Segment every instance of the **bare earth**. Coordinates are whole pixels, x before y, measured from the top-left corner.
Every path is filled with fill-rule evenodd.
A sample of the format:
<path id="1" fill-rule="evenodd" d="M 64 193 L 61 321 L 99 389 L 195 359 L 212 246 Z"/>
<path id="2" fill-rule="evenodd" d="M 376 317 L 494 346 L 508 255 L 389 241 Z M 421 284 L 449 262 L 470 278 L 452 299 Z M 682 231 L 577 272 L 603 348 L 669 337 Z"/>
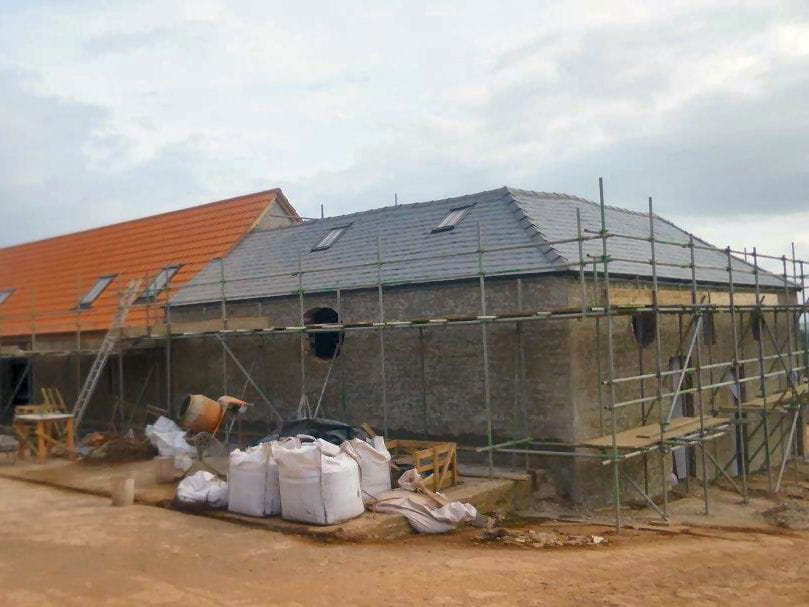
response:
<path id="1" fill-rule="evenodd" d="M 700 535 L 674 535 L 629 531 L 616 538 L 603 528 L 578 531 L 600 533 L 611 540 L 608 546 L 537 549 L 476 543 L 477 530 L 465 530 L 446 537 L 418 537 L 389 544 L 329 544 L 147 506 L 113 509 L 106 499 L 0 478 L 0 605 L 371 605 L 487 605 L 601 605 L 726 604 L 809 605 L 809 578 L 805 566 L 809 534 L 794 532 L 779 533 L 699 531 Z"/>

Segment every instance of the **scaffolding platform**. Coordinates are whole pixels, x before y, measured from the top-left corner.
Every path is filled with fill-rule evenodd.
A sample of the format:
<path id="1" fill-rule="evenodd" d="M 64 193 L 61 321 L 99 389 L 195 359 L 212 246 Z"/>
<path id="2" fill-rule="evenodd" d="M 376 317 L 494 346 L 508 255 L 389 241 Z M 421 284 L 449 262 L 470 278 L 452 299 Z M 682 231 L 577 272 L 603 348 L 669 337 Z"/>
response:
<path id="1" fill-rule="evenodd" d="M 615 444 L 618 449 L 629 450 L 642 449 L 653 446 L 661 442 L 684 437 L 699 432 L 701 426 L 699 417 L 682 417 L 672 420 L 668 430 L 661 437 L 660 424 L 656 423 L 630 429 L 615 434 Z M 603 449 L 613 447 L 613 435 L 609 434 L 585 441 L 583 446 Z M 728 424 L 730 420 L 725 417 L 704 417 L 703 425 L 704 429 L 716 429 Z"/>
<path id="2" fill-rule="evenodd" d="M 766 405 L 764 397 L 758 397 L 742 402 L 740 406 L 743 412 L 767 411 L 781 410 L 805 404 L 806 396 L 809 391 L 809 384 L 800 382 L 795 393 L 789 388 L 783 391 L 768 395 Z M 733 405 L 722 407 L 718 410 L 725 412 L 737 412 L 737 407 Z"/>

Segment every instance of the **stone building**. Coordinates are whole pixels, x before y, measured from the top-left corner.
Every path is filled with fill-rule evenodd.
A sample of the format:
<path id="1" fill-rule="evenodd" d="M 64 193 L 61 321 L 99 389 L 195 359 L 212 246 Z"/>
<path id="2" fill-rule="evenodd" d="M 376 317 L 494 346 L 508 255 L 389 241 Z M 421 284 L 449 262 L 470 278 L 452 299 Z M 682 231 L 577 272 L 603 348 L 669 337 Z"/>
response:
<path id="1" fill-rule="evenodd" d="M 92 402 L 92 418 L 102 423 L 121 396 L 120 427 L 139 419 L 147 402 L 175 414 L 186 393 L 233 394 L 257 403 L 243 419 L 245 435 L 263 436 L 280 417 L 316 414 L 356 424 L 367 423 L 390 436 L 456 440 L 463 448 L 461 459 L 487 461 L 477 448 L 511 442 L 494 453 L 494 463 L 548 469 L 564 494 L 579 500 L 601 500 L 605 495 L 605 468 L 596 458 L 610 452 L 587 445 L 613 432 L 611 403 L 647 399 L 615 409 L 615 432 L 660 422 L 662 406 L 656 401 L 658 346 L 663 394 L 675 393 L 692 342 L 699 341 L 702 383 L 725 384 L 703 392 L 701 407 L 693 371 L 682 375 L 684 393 L 663 400 L 663 417 L 702 417 L 720 428 L 707 446 L 732 476 L 740 472 L 739 444 L 746 440 L 750 471 L 764 465 L 761 433 L 748 432 L 758 413 L 733 424 L 736 393 L 744 403 L 758 394 L 758 362 L 739 364 L 740 387 L 728 373 L 738 348 L 740 360 L 754 360 L 760 345 L 764 356 L 800 349 L 787 312 L 778 307 L 795 301 L 796 285 L 762 269 L 755 280 L 754 265 L 706 243 L 656 215 L 652 221 L 656 243 L 658 291 L 653 290 L 649 215 L 608 206 L 603 209 L 607 234 L 602 237 L 602 206 L 575 196 L 503 188 L 456 198 L 384 208 L 301 223 L 278 191 L 273 223 L 247 222 L 221 247 L 159 295 L 151 321 L 123 330 L 121 368 L 111 362 L 108 378 Z M 702 476 L 702 454 L 694 445 L 671 452 L 655 447 L 623 465 L 625 475 L 655 494 L 662 479 L 685 481 Z M 75 395 L 81 375 L 74 372 L 76 354 L 61 357 L 34 356 L 37 380 Z M 773 437 L 766 451 L 771 466 L 780 461 L 774 439 L 788 430 L 786 415 L 774 414 L 769 427 Z M 603 258 L 604 240 L 608 250 L 611 317 L 607 320 Z M 786 374 L 768 376 L 765 385 L 770 394 L 785 390 Z M 755 315 L 756 293 L 766 309 L 766 336 Z M 615 399 L 609 387 L 609 343 L 613 354 Z M 728 314 L 731 277 L 738 314 Z M 150 263 L 150 268 L 179 261 L 167 257 Z M 217 235 L 218 221 L 211 221 L 204 234 Z M 661 312 L 650 312 L 656 291 Z M 797 371 L 802 359 L 796 355 L 788 359 Z M 703 307 L 694 315 L 693 298 Z M 526 448 L 543 454 L 514 453 Z M 574 459 L 573 452 L 595 456 Z M 736 320 L 737 346 L 731 320 Z"/>
<path id="2" fill-rule="evenodd" d="M 607 322 L 594 313 L 582 316 L 582 296 L 588 308 L 605 305 L 602 266 L 594 280 L 590 262 L 581 273 L 579 261 L 592 262 L 602 256 L 600 205 L 576 197 L 503 188 L 458 198 L 379 209 L 251 233 L 225 258 L 202 270 L 172 301 L 172 318 L 189 329 L 188 337 L 174 343 L 176 383 L 187 391 L 222 392 L 244 384 L 234 360 L 249 368 L 274 408 L 286 417 L 310 410 L 356 424 L 367 422 L 391 436 L 453 439 L 469 448 L 526 438 L 575 446 L 612 431 L 603 381 L 607 378 Z M 649 215 L 606 206 L 610 271 L 615 377 L 648 374 L 656 369 L 655 314 L 634 309 L 652 304 Z M 732 264 L 735 305 L 755 305 L 755 279 L 751 264 L 695 239 L 696 302 L 708 305 L 700 331 L 703 364 L 734 359 L 730 314 L 718 311 L 730 301 L 728 263 Z M 674 371 L 685 361 L 690 334 L 692 287 L 690 235 L 664 219 L 654 217 L 660 304 L 682 310 L 659 315 L 662 371 Z M 579 500 L 600 496 L 601 464 L 568 457 L 536 456 L 530 464 L 550 469 L 565 493 Z M 795 285 L 763 270 L 759 274 L 759 295 L 768 306 L 795 301 Z M 616 411 L 618 431 L 660 421 L 659 405 L 627 406 Z M 735 384 L 704 393 L 703 416 L 728 418 Z M 692 447 L 666 457 L 664 468 L 683 480 L 702 472 Z M 616 402 L 654 395 L 657 380 L 650 379 L 616 384 Z M 648 483 L 661 476 L 654 452 L 627 464 L 631 475 Z M 675 417 L 700 415 L 694 393 L 663 401 Z M 732 428 L 709 445 L 718 461 L 734 456 L 738 441 Z M 737 318 L 742 352 L 754 357 L 758 342 L 749 329 L 751 314 Z M 221 344 L 198 332 L 225 329 L 232 356 L 223 354 Z M 782 345 L 787 335 L 787 314 L 769 320 Z M 728 366 L 702 372 L 702 383 L 717 382 Z M 663 394 L 675 391 L 678 374 L 663 377 Z M 768 379 L 770 393 L 785 386 L 784 376 Z M 497 452 L 496 461 L 509 464 L 519 455 Z M 744 382 L 742 389 L 753 396 L 759 386 Z M 571 447 L 543 447 L 549 451 L 572 451 Z M 767 355 L 776 350 L 768 341 L 762 344 Z M 294 330 L 305 325 L 311 330 L 305 335 Z M 753 468 L 764 462 L 760 450 Z M 753 450 L 762 436 L 749 441 Z M 328 329 L 337 322 L 343 332 Z"/>

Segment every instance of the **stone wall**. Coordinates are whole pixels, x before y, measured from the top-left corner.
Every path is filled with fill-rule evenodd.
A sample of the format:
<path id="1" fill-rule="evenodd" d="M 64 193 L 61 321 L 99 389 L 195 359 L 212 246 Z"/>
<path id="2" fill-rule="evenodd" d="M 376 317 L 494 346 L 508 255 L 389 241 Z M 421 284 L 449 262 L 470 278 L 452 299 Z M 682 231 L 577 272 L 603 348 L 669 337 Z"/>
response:
<path id="1" fill-rule="evenodd" d="M 382 335 L 376 327 L 347 331 L 323 392 L 320 414 L 358 424 L 365 422 L 393 437 L 452 439 L 470 448 L 487 444 L 482 338 L 483 329 L 479 324 L 451 325 L 430 324 L 419 328 L 388 328 Z M 600 359 L 602 377 L 606 378 L 606 321 L 591 318 L 487 323 L 492 429 L 494 443 L 529 436 L 539 440 L 581 443 L 611 430 L 609 411 L 599 408 L 597 334 L 601 340 Z M 295 415 L 303 391 L 313 409 L 317 404 L 332 361 L 311 354 L 308 337 L 293 333 L 228 334 L 225 342 L 275 408 L 285 418 Z M 170 406 L 175 415 L 185 394 L 201 393 L 216 397 L 226 392 L 257 404 L 242 420 L 243 431 L 262 435 L 273 426 L 270 410 L 216 337 L 173 336 L 170 345 L 172 371 Z M 476 280 L 451 283 L 384 288 L 384 320 L 475 317 L 481 313 L 480 287 Z M 503 314 L 580 306 L 581 288 L 576 275 L 486 279 L 487 314 Z M 165 341 L 131 340 L 124 359 L 124 399 L 130 403 L 166 405 Z M 609 497 L 609 471 L 596 462 L 565 457 L 531 457 L 530 466 L 548 468 L 562 492 L 580 501 L 602 501 Z M 326 306 L 339 312 L 341 322 L 360 323 L 380 320 L 378 291 L 370 290 L 305 295 L 303 312 Z M 618 315 L 613 324 L 616 377 L 622 377 L 655 371 L 655 344 L 640 347 L 633 333 L 630 315 Z M 301 302 L 292 296 L 270 300 L 227 303 L 226 314 L 235 327 L 240 319 L 261 318 L 266 326 L 300 326 Z M 40 356 L 36 362 L 36 386 L 57 386 L 71 401 L 88 369 L 92 356 Z M 101 425 L 108 423 L 118 389 L 116 360 L 112 357 L 86 416 Z M 733 345 L 729 314 L 717 314 L 714 319 L 715 342 L 702 347 L 703 364 L 732 360 Z M 690 315 L 665 314 L 660 326 L 663 370 L 677 354 L 681 337 L 687 333 Z M 625 465 L 625 472 L 656 495 L 660 486 L 660 455 L 656 452 Z M 220 303 L 173 309 L 173 323 L 205 322 L 222 318 Z M 615 280 L 612 296 L 621 304 L 644 303 L 649 297 L 648 283 Z M 656 379 L 623 383 L 616 391 L 617 401 L 655 394 Z M 619 431 L 645 422 L 639 404 L 618 410 L 615 423 Z M 717 460 L 727 463 L 735 452 L 733 432 L 709 445 Z M 689 288 L 666 284 L 661 291 L 662 305 L 690 302 Z M 747 332 L 741 341 L 743 358 L 756 358 L 759 343 Z M 780 342 L 786 338 L 786 314 L 768 321 Z M 718 410 L 731 404 L 730 389 L 720 388 L 713 403 Z M 691 474 L 701 475 L 700 455 L 691 453 L 686 456 Z M 787 429 L 773 414 L 770 425 L 775 440 Z M 719 289 L 699 295 L 721 304 L 726 295 Z M 647 406 L 646 423 L 659 422 L 660 408 Z M 703 372 L 703 382 L 720 380 L 722 369 Z M 690 397 L 684 399 L 686 414 L 695 415 L 698 404 Z M 126 411 L 123 421 L 143 419 L 143 411 Z M 509 465 L 518 458 L 500 453 L 496 463 Z M 473 449 L 462 453 L 462 458 L 484 461 Z M 53 347 L 68 347 L 65 336 L 53 339 Z M 758 383 L 747 383 L 747 397 L 756 395 Z M 760 430 L 750 443 L 754 452 L 764 434 Z M 757 364 L 745 365 L 746 375 L 758 375 Z M 586 282 L 587 302 L 594 300 L 593 284 Z M 672 469 L 671 455 L 663 455 L 666 474 Z M 744 304 L 753 294 L 741 291 L 737 300 Z M 97 343 L 101 336 L 86 335 L 84 344 Z M 525 383 L 520 383 L 520 358 L 524 361 Z M 765 355 L 774 351 L 765 333 Z M 625 498 L 632 494 L 625 480 L 621 485 Z M 768 391 L 776 389 L 779 379 L 768 381 Z M 763 454 L 757 455 L 752 468 L 762 465 Z M 664 393 L 672 390 L 671 380 L 664 381 Z M 384 393 L 381 349 L 384 341 Z M 705 394 L 706 415 L 713 408 Z M 737 320 L 745 327 L 749 313 Z M 784 295 L 770 294 L 772 304 Z"/>

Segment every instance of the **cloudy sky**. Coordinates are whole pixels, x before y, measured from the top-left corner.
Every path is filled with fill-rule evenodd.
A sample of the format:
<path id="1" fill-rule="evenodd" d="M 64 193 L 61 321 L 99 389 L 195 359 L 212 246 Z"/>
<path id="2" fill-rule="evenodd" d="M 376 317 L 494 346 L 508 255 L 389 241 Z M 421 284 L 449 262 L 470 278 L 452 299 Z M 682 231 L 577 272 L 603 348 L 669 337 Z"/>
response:
<path id="1" fill-rule="evenodd" d="M 302 214 L 335 214 L 389 204 L 434 199 L 506 185 L 597 197 L 597 176 L 605 177 L 608 202 L 631 208 L 645 209 L 647 195 L 655 196 L 657 211 L 719 245 L 758 246 L 779 255 L 792 240 L 809 257 L 809 1 L 743 2 L 718 1 L 638 2 L 439 1 L 373 2 L 98 1 L 93 2 L 1 0 L 0 5 L 0 226 L 0 246 L 279 186 Z"/>

